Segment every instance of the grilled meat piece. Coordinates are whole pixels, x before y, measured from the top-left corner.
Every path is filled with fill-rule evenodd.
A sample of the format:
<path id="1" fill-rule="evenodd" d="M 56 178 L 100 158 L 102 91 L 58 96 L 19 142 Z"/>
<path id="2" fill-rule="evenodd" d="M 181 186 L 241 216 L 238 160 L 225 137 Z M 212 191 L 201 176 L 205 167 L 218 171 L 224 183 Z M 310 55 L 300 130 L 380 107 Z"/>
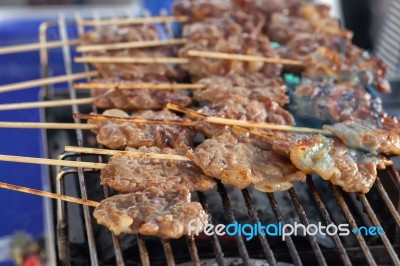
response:
<path id="1" fill-rule="evenodd" d="M 306 137 L 296 142 L 292 147 L 290 154 L 290 158 L 293 164 L 299 169 L 309 174 L 314 172 L 321 176 L 323 179 L 328 180 L 332 183 L 341 187 L 347 192 L 354 192 L 367 193 L 375 182 L 377 175 L 377 169 L 384 169 L 393 163 L 382 156 L 377 156 L 366 153 L 359 150 L 349 148 L 337 138 L 331 139 L 319 135 L 315 137 Z"/>
<path id="2" fill-rule="evenodd" d="M 295 115 L 297 119 L 317 120 L 323 123 L 327 123 L 331 124 L 337 122 L 349 120 L 359 121 L 361 120 L 376 121 L 380 120 L 382 113 L 382 104 L 380 99 L 376 97 L 374 98 L 360 85 L 352 83 L 340 83 L 333 86 L 322 83 L 309 84 L 297 86 L 291 97 L 290 111 Z"/>
<path id="3" fill-rule="evenodd" d="M 143 79 L 146 75 L 163 76 L 169 79 L 175 80 L 179 80 L 185 77 L 186 73 L 177 65 L 173 64 L 155 63 L 149 64 L 127 63 L 93 63 L 93 66 L 99 71 L 102 78 L 117 78 L 129 80 L 134 79 Z M 174 47 L 168 46 L 170 47 L 143 48 L 139 48 L 120 50 L 112 50 L 101 52 L 93 52 L 87 53 L 91 56 L 104 57 L 128 57 L 147 58 L 170 57 L 177 57 L 177 51 Z"/>
<path id="4" fill-rule="evenodd" d="M 297 14 L 300 6 L 303 4 L 303 0 L 233 0 L 234 6 L 236 8 L 244 11 L 250 14 L 254 14 L 261 13 L 268 19 L 272 14 L 277 12 L 286 14 L 293 15 Z"/>
<path id="5" fill-rule="evenodd" d="M 270 151 L 264 151 L 249 143 L 240 142 L 235 137 L 228 133 L 206 140 L 192 151 L 187 152 L 187 156 L 207 174 L 221 180 L 223 183 L 232 185 L 240 189 L 246 188 L 247 186 L 252 185 L 258 190 L 266 192 L 270 192 L 289 189 L 294 181 L 305 181 L 305 174 L 297 169 L 287 160 L 277 155 Z"/>
<path id="6" fill-rule="evenodd" d="M 213 76 L 201 79 L 197 82 L 206 85 L 205 89 L 195 91 L 193 98 L 198 101 L 206 101 L 212 103 L 223 101 L 228 98 L 236 97 L 247 98 L 251 100 L 266 101 L 272 101 L 276 102 L 281 106 L 288 104 L 288 97 L 286 94 L 286 87 L 283 81 L 280 77 L 272 78 L 266 78 L 259 74 L 250 74 L 247 76 L 243 76 L 231 74 L 226 76 Z"/>
<path id="7" fill-rule="evenodd" d="M 145 89 L 147 90 L 139 89 L 119 89 L 117 84 L 115 89 L 111 87 L 110 90 L 93 90 L 94 100 L 94 104 L 101 109 L 109 109 L 116 108 L 126 110 L 160 109 L 164 108 L 166 104 L 170 102 L 183 106 L 188 106 L 191 102 L 190 92 L 186 90 L 157 90 Z M 128 80 L 110 79 L 105 79 L 97 80 L 95 81 L 101 83 L 101 82 L 121 84 L 134 82 L 141 83 L 152 83 L 156 84 L 165 83 L 170 83 L 170 81 L 161 78 L 159 79 L 152 79 L 147 77 L 144 79 L 139 79 L 132 81 Z"/>
<path id="8" fill-rule="evenodd" d="M 213 189 L 216 184 L 212 178 L 205 176 L 199 168 L 192 163 L 187 161 L 179 161 L 162 159 L 136 158 L 129 155 L 121 153 L 113 156 L 110 160 L 105 169 L 101 173 L 101 184 L 106 185 L 122 193 L 127 193 L 141 191 L 150 187 L 157 187 L 166 190 L 173 190 L 179 187 L 184 187 L 191 191 L 207 191 Z M 176 151 L 168 148 L 161 149 L 157 147 L 142 147 L 138 149 L 127 148 L 126 152 L 137 152 L 161 154 L 169 154 L 173 155 L 178 153 Z"/>
<path id="9" fill-rule="evenodd" d="M 382 119 L 381 125 L 375 125 L 368 121 L 347 121 L 329 126 L 325 126 L 324 128 L 331 131 L 334 135 L 342 140 L 347 146 L 368 151 L 374 154 L 382 153 L 389 155 L 400 155 L 400 125 L 397 119 L 387 117 Z"/>
<path id="10" fill-rule="evenodd" d="M 160 40 L 159 34 L 155 25 L 145 24 L 146 25 L 134 26 L 109 26 L 101 27 L 97 29 L 92 31 L 86 32 L 80 36 L 80 41 L 85 45 L 114 43 L 125 42 L 136 42 L 141 41 Z"/>
<path id="11" fill-rule="evenodd" d="M 188 50 L 196 50 L 251 55 L 256 55 L 268 57 L 278 57 L 277 53 L 272 49 L 268 38 L 255 30 L 249 31 L 243 22 L 242 16 L 238 19 L 231 16 L 225 16 L 218 19 L 210 19 L 205 22 L 186 25 L 183 30 L 183 37 L 189 39 L 188 43 L 179 50 L 179 56 L 184 57 L 188 57 Z M 202 57 L 191 57 L 189 64 L 183 66 L 191 75 L 195 80 L 204 77 L 214 75 L 226 75 L 232 73 L 245 75 L 258 72 L 263 74 L 268 77 L 274 77 L 280 75 L 282 67 L 280 64 L 268 64 L 261 62 L 250 62 L 230 60 L 219 60 Z"/>
<path id="12" fill-rule="evenodd" d="M 179 238 L 189 233 L 189 223 L 193 226 L 198 226 L 201 230 L 208 222 L 208 216 L 203 209 L 200 203 L 196 202 L 190 202 L 190 193 L 188 189 L 181 187 L 174 190 L 164 191 L 161 189 L 152 187 L 143 191 L 113 196 L 102 201 L 96 208 L 93 214 L 98 223 L 108 227 L 114 234 L 118 235 L 122 233 L 149 235 L 164 238 Z"/>
<path id="13" fill-rule="evenodd" d="M 127 147 L 137 148 L 143 146 L 171 147 L 188 146 L 192 146 L 193 139 L 195 135 L 194 131 L 187 127 L 182 128 L 178 126 L 160 125 L 145 124 L 128 122 L 94 121 L 89 120 L 88 123 L 95 124 L 99 126 L 92 131 L 97 134 L 97 141 L 101 144 L 112 149 L 123 149 Z M 182 121 L 182 118 L 165 109 L 160 111 L 140 111 L 132 115 L 131 117 L 135 118 L 150 119 L 148 120 Z M 113 109 L 115 110 L 108 110 L 102 114 L 104 115 L 109 116 L 126 117 L 130 116 L 122 111 Z"/>
<path id="14" fill-rule="evenodd" d="M 174 15 L 179 16 L 187 16 L 191 22 L 199 21 L 203 21 L 210 18 L 214 18 L 219 17 L 226 12 L 230 11 L 231 7 L 231 0 L 175 0 L 173 6 L 173 11 Z"/>
<path id="15" fill-rule="evenodd" d="M 274 13 L 271 15 L 271 19 L 267 26 L 267 32 L 268 36 L 271 40 L 279 43 L 283 45 L 287 44 L 293 37 L 300 33 L 309 32 L 315 32 L 315 27 L 308 21 L 300 17 L 288 16 L 282 13 Z"/>

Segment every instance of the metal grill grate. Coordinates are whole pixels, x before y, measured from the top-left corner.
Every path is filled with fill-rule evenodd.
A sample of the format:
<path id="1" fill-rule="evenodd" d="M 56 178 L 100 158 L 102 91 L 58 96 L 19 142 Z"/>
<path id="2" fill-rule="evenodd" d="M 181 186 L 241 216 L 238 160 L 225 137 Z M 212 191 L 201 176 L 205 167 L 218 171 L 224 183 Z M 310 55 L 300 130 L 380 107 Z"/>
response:
<path id="1" fill-rule="evenodd" d="M 400 176 L 393 166 L 388 171 L 380 172 L 374 188 L 367 196 L 351 193 L 343 193 L 339 188 L 329 185 L 331 195 L 321 194 L 320 189 L 315 182 L 322 183 L 317 179 L 308 176 L 306 183 L 291 189 L 287 192 L 294 210 L 302 224 L 309 225 L 311 217 L 306 214 L 310 206 L 317 209 L 321 218 L 321 222 L 326 225 L 333 223 L 336 217 L 332 213 L 334 208 L 340 210 L 343 218 L 354 228 L 363 223 L 379 226 L 383 226 L 388 234 L 379 237 L 370 239 L 359 235 L 351 235 L 346 238 L 335 235 L 331 237 L 334 248 L 327 248 L 320 245 L 316 236 L 310 236 L 304 238 L 288 236 L 283 245 L 272 238 L 258 235 L 259 244 L 255 250 L 239 236 L 234 237 L 234 241 L 224 242 L 215 235 L 208 239 L 212 245 L 213 254 L 200 252 L 198 241 L 193 238 L 187 238 L 187 246 L 190 256 L 184 256 L 173 253 L 182 248 L 173 241 L 165 239 L 160 241 L 164 251 L 164 257 L 156 261 L 152 259 L 150 246 L 154 240 L 137 234 L 137 251 L 125 251 L 119 238 L 112 234 L 114 259 L 110 264 L 125 265 L 136 265 L 162 264 L 174 265 L 189 259 L 195 265 L 200 265 L 202 260 L 214 257 L 214 263 L 218 265 L 227 265 L 233 262 L 228 257 L 240 257 L 243 265 L 254 265 L 253 259 L 263 259 L 270 265 L 279 265 L 278 261 L 283 261 L 299 265 L 319 265 L 338 264 L 342 265 L 363 264 L 376 265 L 380 263 L 386 263 L 400 265 L 398 255 L 400 251 L 399 242 L 400 217 L 398 209 L 398 199 L 400 195 Z M 73 259 L 69 234 L 68 214 L 67 205 L 59 200 L 57 204 L 57 234 L 59 259 L 64 265 L 69 265 Z M 81 197 L 87 199 L 91 189 L 88 185 L 89 180 L 100 177 L 98 172 L 60 168 L 57 172 L 56 188 L 58 193 L 65 193 L 65 178 L 72 176 L 77 177 Z M 94 265 L 110 263 L 99 260 L 99 249 L 98 236 L 94 229 L 94 222 L 89 208 L 83 205 L 83 218 L 85 226 L 86 238 L 85 245 L 81 247 L 90 255 L 90 260 L 85 262 Z M 40 39 L 43 44 L 48 41 L 48 30 L 53 27 L 59 30 L 61 41 L 69 41 L 69 35 L 68 26 L 78 25 L 73 21 L 66 21 L 62 15 L 57 23 L 46 23 L 42 25 Z M 209 193 L 218 193 L 226 220 L 230 223 L 236 222 L 235 213 L 236 208 L 229 198 L 229 193 L 223 184 L 218 182 L 217 190 Z M 258 211 L 250 190 L 246 189 L 241 191 L 243 201 L 247 209 L 248 216 L 252 223 L 261 222 Z M 283 214 L 275 193 L 266 193 L 265 200 L 262 204 L 269 204 L 275 220 L 283 224 L 287 223 Z M 65 72 L 70 75 L 73 71 L 70 46 L 64 45 L 62 51 L 64 60 Z M 51 68 L 51 62 L 46 49 L 41 49 L 41 56 L 43 77 L 49 76 Z M 214 217 L 208 202 L 209 194 L 197 192 L 198 199 L 210 217 Z M 61 155 L 59 159 L 82 160 L 82 154 L 66 153 Z M 78 146 L 84 146 L 84 135 L 81 130 L 77 130 L 75 136 Z M 68 82 L 69 97 L 73 99 L 78 97 L 72 87 L 72 82 Z M 368 197 L 375 201 L 379 197 L 378 202 L 384 203 L 380 209 L 376 211 L 376 204 L 372 206 Z M 302 204 L 304 193 L 308 193 L 313 201 L 307 204 Z M 333 199 L 337 202 L 336 206 L 328 206 L 326 202 L 327 198 Z M 103 196 L 107 198 L 110 194 L 108 187 L 103 187 Z M 52 95 L 52 89 L 46 87 L 47 95 Z M 102 162 L 104 158 L 91 156 L 97 161 Z M 78 106 L 74 105 L 71 111 L 78 112 Z M 82 33 L 84 29 L 77 27 L 78 33 Z M 303 191 L 300 195 L 297 190 Z M 79 119 L 74 122 L 80 123 Z"/>

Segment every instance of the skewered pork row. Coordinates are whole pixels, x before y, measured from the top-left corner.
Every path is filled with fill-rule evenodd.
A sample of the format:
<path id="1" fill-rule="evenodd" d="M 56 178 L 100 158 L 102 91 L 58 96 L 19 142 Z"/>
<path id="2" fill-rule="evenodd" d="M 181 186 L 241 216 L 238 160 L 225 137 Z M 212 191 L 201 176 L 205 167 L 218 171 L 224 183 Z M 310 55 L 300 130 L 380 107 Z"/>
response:
<path id="1" fill-rule="evenodd" d="M 271 47 L 269 39 L 258 30 L 254 28 L 256 25 L 247 26 L 243 21 L 250 22 L 251 25 L 252 18 L 243 14 L 237 16 L 230 14 L 220 18 L 214 19 L 210 19 L 200 23 L 194 23 L 189 25 L 185 25 L 183 31 L 183 37 L 188 39 L 188 43 L 179 50 L 179 56 L 187 58 L 189 50 L 197 50 L 217 52 L 232 53 L 248 55 L 255 55 L 267 57 L 278 57 L 278 55 Z M 261 73 L 268 77 L 274 77 L 280 75 L 282 67 L 280 64 L 268 64 L 261 62 L 249 62 L 230 60 L 218 60 L 201 57 L 192 57 L 188 64 L 183 66 L 191 75 L 194 80 L 213 75 L 224 75 L 232 73 L 245 75 L 249 73 Z"/>
<path id="2" fill-rule="evenodd" d="M 207 191 L 213 189 L 216 184 L 213 179 L 205 175 L 199 168 L 189 161 L 178 161 L 165 159 L 139 158 L 132 157 L 122 154 L 115 155 L 111 158 L 106 167 L 101 173 L 101 184 L 106 185 L 122 193 L 127 193 L 141 191 L 150 187 L 157 187 L 163 190 L 173 190 L 179 187 L 184 187 L 191 191 Z M 176 155 L 177 151 L 169 148 L 147 147 L 142 147 L 138 149 L 127 148 L 126 151 L 137 152 Z"/>
<path id="3" fill-rule="evenodd" d="M 187 106 L 192 102 L 189 90 L 158 90 L 122 89 L 122 90 L 111 88 L 107 91 L 103 90 L 93 90 L 93 95 L 95 96 L 94 103 L 98 108 L 105 109 L 110 109 L 114 108 L 126 110 L 155 109 L 162 109 L 169 102 L 178 104 L 181 106 Z M 147 83 L 160 84 L 167 84 L 171 83 L 168 79 L 148 76 L 141 79 L 128 80 L 110 79 L 106 79 L 96 80 L 96 82 L 101 82 L 110 83 L 116 82 L 122 85 L 127 82 Z"/>
<path id="4" fill-rule="evenodd" d="M 189 18 L 190 22 L 203 21 L 206 19 L 211 18 L 219 17 L 223 14 L 229 12 L 232 8 L 230 0 L 175 0 L 173 6 L 173 11 L 174 15 L 179 16 L 186 16 Z"/>
<path id="5" fill-rule="evenodd" d="M 163 190 L 155 187 L 151 187 L 142 191 L 114 196 L 103 200 L 93 213 L 98 223 L 107 227 L 116 235 L 123 233 L 139 234 L 157 236 L 163 238 L 178 238 L 188 234 L 188 227 L 191 221 L 192 226 L 197 226 L 202 230 L 204 226 L 208 223 L 208 216 L 203 209 L 200 203 L 196 202 L 190 202 L 190 193 L 188 189 L 182 187 L 171 190 Z"/>
<path id="6" fill-rule="evenodd" d="M 377 177 L 377 169 L 384 169 L 393 162 L 380 155 L 372 155 L 359 150 L 349 148 L 341 141 L 337 138 L 330 139 L 320 135 L 313 137 L 307 137 L 295 142 L 290 151 L 290 159 L 295 166 L 306 173 L 316 173 L 324 179 L 329 181 L 335 185 L 341 186 L 345 192 L 354 192 L 367 193 L 374 183 Z"/>
<path id="7" fill-rule="evenodd" d="M 188 152 L 187 156 L 207 174 L 221 180 L 223 183 L 232 185 L 240 189 L 243 189 L 252 184 L 258 190 L 266 192 L 270 192 L 282 190 L 286 190 L 292 187 L 292 182 L 301 181 L 305 181 L 306 175 L 294 167 L 289 161 L 270 151 L 264 151 L 252 144 L 239 141 L 236 137 L 229 133 L 228 133 L 206 140 L 194 149 Z"/>
<path id="8" fill-rule="evenodd" d="M 110 121 L 106 122 L 102 121 L 93 121 L 89 120 L 88 123 L 95 124 L 99 126 L 92 131 L 97 134 L 97 141 L 101 144 L 112 149 L 123 149 L 127 147 L 136 148 L 143 146 L 156 146 L 161 148 L 168 147 L 193 146 L 193 139 L 196 133 L 191 129 L 186 127 L 184 128 L 177 126 L 144 124 L 125 122 L 114 122 Z M 182 121 L 182 118 L 165 109 L 160 111 L 141 111 L 134 113 L 131 117 L 135 118 L 150 119 L 148 120 Z M 129 115 L 121 110 L 108 110 L 102 115 L 118 117 L 129 117 Z"/>
<path id="9" fill-rule="evenodd" d="M 324 128 L 330 131 L 344 142 L 347 146 L 368 151 L 374 154 L 382 153 L 388 155 L 400 155 L 400 126 L 399 121 L 395 118 L 385 116 L 379 124 L 375 124 L 368 121 L 347 121 L 329 126 L 325 126 Z"/>
<path id="10" fill-rule="evenodd" d="M 288 70 L 299 73 L 301 72 L 303 77 L 317 78 L 322 75 L 329 75 L 333 76 L 345 72 L 370 71 L 373 73 L 373 79 L 370 83 L 377 87 L 378 90 L 383 93 L 391 93 L 391 86 L 385 78 L 387 70 L 387 66 L 378 58 L 370 55 L 364 50 L 355 46 L 349 41 L 345 40 L 339 35 L 312 34 L 310 33 L 299 33 L 293 37 L 287 45 L 279 50 L 280 57 L 299 60 L 305 63 L 303 67 L 290 67 Z"/>
<path id="11" fill-rule="evenodd" d="M 277 103 L 281 106 L 287 105 L 289 103 L 289 99 L 286 93 L 286 86 L 282 78 L 278 77 L 272 78 L 266 78 L 260 74 L 251 74 L 244 76 L 233 74 L 225 76 L 212 76 L 199 80 L 198 83 L 206 85 L 205 89 L 194 91 L 193 99 L 200 102 L 205 101 L 211 103 L 215 103 L 236 96 L 252 100 L 265 101 L 273 101 Z"/>
<path id="12" fill-rule="evenodd" d="M 98 70 L 103 78 L 119 78 L 128 80 L 133 79 L 142 79 L 148 76 L 162 76 L 171 79 L 177 80 L 181 79 L 185 76 L 185 72 L 176 65 L 172 64 L 137 64 L 93 63 L 94 67 Z M 104 44 L 122 42 L 127 42 L 150 41 L 161 40 L 160 35 L 155 25 L 144 25 L 142 26 L 121 26 L 105 27 L 83 34 L 80 39 L 82 43 L 87 45 L 94 44 Z M 152 57 L 173 57 L 177 55 L 177 49 L 171 46 L 168 47 L 137 48 L 131 49 L 114 50 L 104 51 L 88 52 L 88 56 L 126 57 L 141 57 L 145 58 Z"/>

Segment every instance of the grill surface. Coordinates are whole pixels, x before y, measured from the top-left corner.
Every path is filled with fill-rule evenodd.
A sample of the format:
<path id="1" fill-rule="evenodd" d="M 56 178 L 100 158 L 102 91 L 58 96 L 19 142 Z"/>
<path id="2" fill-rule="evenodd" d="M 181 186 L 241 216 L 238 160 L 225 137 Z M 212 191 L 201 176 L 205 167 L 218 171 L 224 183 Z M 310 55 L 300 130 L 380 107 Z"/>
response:
<path id="1" fill-rule="evenodd" d="M 224 239 L 215 236 L 170 240 L 141 236 L 114 236 L 106 229 L 97 225 L 92 216 L 92 211 L 89 207 L 70 205 L 58 200 L 56 208 L 57 212 L 56 231 L 58 241 L 57 246 L 60 262 L 66 265 L 141 265 L 172 265 L 189 261 L 195 265 L 201 265 L 200 261 L 209 265 L 236 265 L 240 262 L 244 265 L 281 265 L 285 262 L 296 265 L 364 265 L 391 264 L 400 265 L 398 255 L 400 251 L 399 242 L 400 216 L 398 211 L 400 191 L 400 176 L 393 166 L 388 171 L 381 171 L 373 189 L 366 196 L 352 193 L 345 193 L 317 177 L 308 176 L 306 184 L 298 184 L 287 192 L 261 194 L 250 189 L 245 189 L 239 192 L 229 189 L 219 182 L 216 191 L 197 193 L 197 199 L 212 218 L 214 224 L 222 220 L 229 223 L 240 222 L 244 219 L 253 223 L 265 223 L 265 214 L 259 210 L 269 209 L 268 220 L 274 222 L 289 223 L 294 220 L 298 220 L 304 225 L 320 222 L 326 225 L 333 223 L 346 222 L 353 228 L 365 225 L 383 226 L 385 232 L 383 236 L 366 237 L 352 234 L 346 238 L 335 235 L 328 239 L 322 239 L 317 236 L 297 237 L 288 237 L 284 242 L 277 238 L 258 235 L 257 239 L 247 242 L 240 236 Z M 99 172 L 79 169 L 60 168 L 52 174 L 56 177 L 55 189 L 58 193 L 67 194 L 93 200 L 100 200 L 111 195 L 109 188 L 99 186 Z M 48 130 L 50 156 L 57 156 L 67 144 L 82 146 L 93 145 L 94 138 L 88 131 L 64 132 Z M 57 23 L 47 23 L 41 27 L 41 41 L 46 42 L 51 30 L 59 31 L 60 38 L 63 42 L 68 40 L 71 29 L 81 33 L 85 30 L 81 27 L 76 27 L 74 21 L 66 21 L 61 16 Z M 97 109 L 79 110 L 75 104 L 72 108 L 57 108 L 47 113 L 47 120 L 67 121 L 71 120 L 71 112 L 89 112 Z M 105 161 L 102 156 L 85 156 L 73 153 L 64 153 L 58 158 L 66 160 Z M 64 45 L 62 49 L 66 74 L 71 74 L 75 66 L 72 64 L 70 47 Z M 47 77 L 51 71 L 51 56 L 45 48 L 41 53 L 43 76 Z M 45 96 L 52 98 L 59 96 L 65 98 L 66 95 L 56 93 L 47 86 Z M 239 205 L 245 203 L 248 217 L 235 216 L 241 211 Z M 70 82 L 68 83 L 69 98 L 78 98 Z M 212 206 L 222 203 L 223 210 L 216 211 Z M 170 31 L 170 25 L 164 25 Z"/>

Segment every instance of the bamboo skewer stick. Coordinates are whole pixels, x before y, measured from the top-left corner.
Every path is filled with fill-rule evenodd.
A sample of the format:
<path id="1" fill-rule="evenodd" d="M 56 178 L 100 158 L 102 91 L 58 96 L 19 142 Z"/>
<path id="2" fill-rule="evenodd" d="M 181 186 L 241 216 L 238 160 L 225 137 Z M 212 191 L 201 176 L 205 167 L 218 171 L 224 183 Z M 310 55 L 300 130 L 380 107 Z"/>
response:
<path id="1" fill-rule="evenodd" d="M 77 24 L 83 26 L 94 26 L 115 25 L 133 25 L 148 24 L 161 23 L 178 22 L 183 23 L 188 21 L 188 17 L 186 16 L 156 16 L 152 17 L 129 18 L 123 19 L 114 19 L 92 20 L 77 20 Z"/>
<path id="2" fill-rule="evenodd" d="M 155 47 L 173 45 L 180 45 L 184 44 L 188 41 L 187 40 L 182 38 L 182 39 L 155 40 L 130 42 L 126 42 L 107 44 L 84 45 L 78 46 L 77 49 L 78 52 L 86 52 L 97 51 L 112 50 L 127 49 L 140 48 Z"/>
<path id="3" fill-rule="evenodd" d="M 174 83 L 170 84 L 170 83 L 161 84 L 143 83 L 126 82 L 122 83 L 114 82 L 109 83 L 99 82 L 92 82 L 88 83 L 78 83 L 74 84 L 74 89 L 100 89 L 107 90 L 112 88 L 117 89 L 143 89 L 166 90 L 172 90 L 201 89 L 206 86 L 203 84 L 195 84 L 187 83 L 189 84 Z"/>
<path id="4" fill-rule="evenodd" d="M 16 191 L 30 194 L 44 197 L 49 198 L 66 201 L 68 202 L 80 204 L 89 206 L 96 207 L 100 204 L 96 201 L 86 200 L 74 197 L 58 194 L 45 191 L 38 190 L 21 186 L 14 185 L 1 182 L 0 183 L 0 188 Z"/>
<path id="5" fill-rule="evenodd" d="M 65 146 L 65 151 L 72 152 L 86 153 L 100 155 L 108 155 L 113 156 L 119 154 L 132 157 L 141 158 L 162 159 L 180 161 L 191 161 L 188 157 L 180 155 L 164 154 L 150 153 L 146 153 L 130 151 L 111 150 L 107 149 L 103 149 L 89 148 L 83 147 Z"/>
<path id="6" fill-rule="evenodd" d="M 200 57 L 205 57 L 217 59 L 232 60 L 246 61 L 255 62 L 261 62 L 279 64 L 289 65 L 304 66 L 303 62 L 296 60 L 285 59 L 279 58 L 271 58 L 259 56 L 254 56 L 238 54 L 223 53 L 217 52 L 200 51 L 196 50 L 189 50 L 188 53 L 189 56 Z"/>
<path id="7" fill-rule="evenodd" d="M 106 165 L 107 164 L 99 163 L 86 162 L 76 161 L 70 161 L 51 159 L 40 158 L 28 157 L 17 156 L 5 155 L 0 155 L 0 161 L 15 162 L 24 163 L 35 164 L 48 165 L 55 166 L 76 167 L 80 168 L 97 169 L 104 169 Z"/>
<path id="8" fill-rule="evenodd" d="M 77 119 L 100 121 L 122 122 L 136 123 L 145 124 L 158 124 L 162 125 L 179 126 L 183 126 L 187 127 L 194 126 L 198 123 L 197 122 L 191 121 L 181 121 L 159 120 L 150 120 L 138 118 L 128 117 L 119 117 L 107 116 L 96 114 L 84 114 L 76 113 L 72 116 Z"/>
<path id="9" fill-rule="evenodd" d="M 115 63 L 134 64 L 132 63 L 139 64 L 186 64 L 190 61 L 186 58 L 168 57 L 118 57 L 88 56 L 84 56 L 82 57 L 75 57 L 73 62 L 80 63 Z"/>
<path id="10" fill-rule="evenodd" d="M 56 41 L 44 43 L 33 43 L 17 45 L 7 46 L 0 47 L 0 54 L 6 54 L 24 52 L 32 51 L 37 50 L 44 48 L 48 49 L 53 48 L 61 47 L 65 45 L 75 45 L 79 43 L 79 40 L 75 39 L 73 40 L 69 40 L 68 42 L 60 41 Z"/>
<path id="11" fill-rule="evenodd" d="M 225 125 L 238 126 L 248 128 L 255 128 L 272 130 L 285 131 L 300 133 L 312 133 L 328 135 L 332 135 L 331 131 L 310 128 L 300 127 L 296 127 L 284 125 L 280 125 L 268 123 L 263 123 L 241 120 L 229 119 L 225 118 L 204 116 L 200 114 L 197 116 L 207 122 L 217 124 Z M 166 107 L 171 110 L 176 111 L 183 113 L 190 113 L 194 110 L 189 110 L 185 108 L 180 107 L 174 104 L 168 103 Z"/>
<path id="12" fill-rule="evenodd" d="M 34 80 L 27 81 L 11 84 L 0 86 L 0 93 L 5 92 L 19 90 L 24 89 L 41 86 L 54 84 L 81 79 L 98 75 L 98 71 L 90 71 L 92 72 L 78 73 L 70 75 L 65 75 L 46 78 Z"/>
<path id="13" fill-rule="evenodd" d="M 4 122 L 0 121 L 0 128 L 12 128 L 43 129 L 74 129 L 72 130 L 81 129 L 94 129 L 98 128 L 98 126 L 94 124 L 88 124 L 66 123 L 62 123 L 40 122 Z"/>
<path id="14" fill-rule="evenodd" d="M 32 102 L 19 103 L 7 104 L 0 104 L 0 111 L 9 110 L 28 109 L 35 108 L 54 107 L 65 106 L 69 106 L 75 104 L 79 105 L 88 104 L 92 103 L 94 98 L 92 97 L 90 98 L 73 99 L 57 100 L 50 101 Z"/>

